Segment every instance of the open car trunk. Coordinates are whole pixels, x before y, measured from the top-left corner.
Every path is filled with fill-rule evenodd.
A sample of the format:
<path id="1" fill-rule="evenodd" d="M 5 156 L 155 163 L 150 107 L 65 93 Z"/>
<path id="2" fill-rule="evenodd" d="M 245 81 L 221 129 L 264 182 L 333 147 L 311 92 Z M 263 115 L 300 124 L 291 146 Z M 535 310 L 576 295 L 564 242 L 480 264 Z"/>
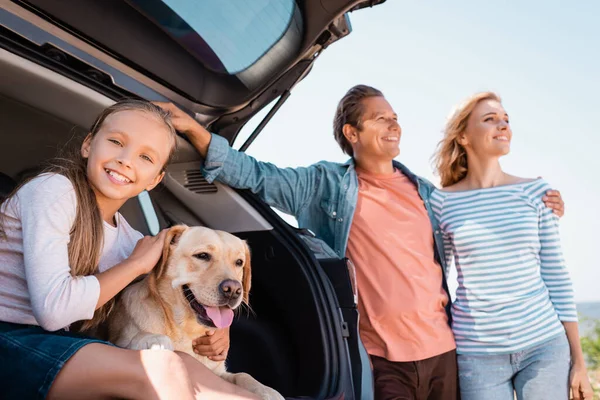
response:
<path id="1" fill-rule="evenodd" d="M 216 52 L 199 54 L 190 50 L 189 39 L 197 45 L 198 38 L 182 38 L 166 31 L 159 18 L 160 1 L 124 1 L 118 0 L 69 2 L 50 0 L 23 2 L 2 0 L 0 13 L 0 137 L 3 143 L 0 153 L 0 196 L 9 193 L 19 181 L 39 171 L 39 166 L 52 157 L 75 136 L 82 138 L 98 113 L 119 98 L 130 97 L 172 101 L 233 143 L 240 129 L 257 112 L 274 99 L 287 96 L 294 85 L 306 75 L 318 54 L 330 44 L 351 32 L 346 11 L 383 1 L 291 1 L 287 23 L 271 45 L 265 47 L 258 58 L 248 57 L 245 64 L 236 58 L 215 57 Z M 239 312 L 232 325 L 228 369 L 233 372 L 244 371 L 288 397 L 367 399 L 372 397 L 369 363 L 358 338 L 356 302 L 346 261 L 330 256 L 333 252 L 306 232 L 290 227 L 252 193 L 206 182 L 200 172 L 201 158 L 189 143 L 180 136 L 178 152 L 161 186 L 126 203 L 121 212 L 133 227 L 147 235 L 179 223 L 228 231 L 248 241 L 252 251 L 252 288 L 250 296 L 251 310 Z"/>
<path id="2" fill-rule="evenodd" d="M 121 211 L 132 226 L 145 234 L 150 234 L 154 217 L 161 228 L 181 223 L 227 230 L 248 241 L 252 251 L 252 288 L 250 298 L 251 311 L 240 310 L 231 328 L 231 347 L 228 360 L 229 371 L 246 372 L 290 397 L 328 398 L 352 389 L 351 372 L 346 341 L 347 329 L 340 316 L 333 290 L 323 271 L 316 267 L 314 257 L 292 231 L 266 205 L 263 210 L 254 198 L 256 207 L 252 206 L 251 194 L 239 194 L 225 186 L 209 184 L 200 178 L 197 160 L 175 164 L 168 172 L 165 183 L 150 193 L 151 202 L 141 199 L 131 199 Z M 38 172 L 40 166 L 68 143 L 77 144 L 84 135 L 95 114 L 112 101 L 107 98 L 0 49 L 3 71 L 10 71 L 12 83 L 0 86 L 0 138 L 4 144 L 0 152 L 0 195 L 7 195 L 19 181 Z M 191 158 L 194 154 L 188 143 L 180 139 L 180 158 Z M 67 101 L 77 107 L 58 114 L 50 111 L 57 105 Z M 27 87 L 27 92 L 14 93 L 10 88 Z M 281 225 L 280 229 L 274 228 L 269 219 Z M 193 185 L 194 193 L 187 191 L 186 186 Z M 21 66 L 6 66 L 14 62 Z M 48 75 L 36 76 L 39 71 Z"/>
<path id="3" fill-rule="evenodd" d="M 25 26 L 32 23 L 41 32 L 26 36 L 41 46 L 39 50 L 82 74 L 95 80 L 145 98 L 150 95 L 175 102 L 217 133 L 233 142 L 242 126 L 257 112 L 275 99 L 285 96 L 310 70 L 318 55 L 330 45 L 351 33 L 351 25 L 347 12 L 381 4 L 386 0 L 265 0 L 251 2 L 232 2 L 181 0 L 79 0 L 71 2 L 62 0 L 1 0 L 4 8 L 4 25 L 12 31 L 35 30 Z M 43 33 L 52 32 L 54 40 L 43 40 Z"/>

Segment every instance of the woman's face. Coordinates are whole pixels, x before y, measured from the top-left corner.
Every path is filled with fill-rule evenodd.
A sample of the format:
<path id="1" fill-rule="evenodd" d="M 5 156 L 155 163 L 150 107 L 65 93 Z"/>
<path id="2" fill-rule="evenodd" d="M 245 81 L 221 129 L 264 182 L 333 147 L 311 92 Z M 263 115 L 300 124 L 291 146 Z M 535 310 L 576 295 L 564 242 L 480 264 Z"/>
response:
<path id="1" fill-rule="evenodd" d="M 458 138 L 459 143 L 465 147 L 467 154 L 471 153 L 477 157 L 499 157 L 508 154 L 510 150 L 510 144 L 512 137 L 512 132 L 509 123 L 509 119 L 507 114 L 500 102 L 493 100 L 483 100 L 476 105 L 467 122 L 467 126 L 464 132 Z"/>

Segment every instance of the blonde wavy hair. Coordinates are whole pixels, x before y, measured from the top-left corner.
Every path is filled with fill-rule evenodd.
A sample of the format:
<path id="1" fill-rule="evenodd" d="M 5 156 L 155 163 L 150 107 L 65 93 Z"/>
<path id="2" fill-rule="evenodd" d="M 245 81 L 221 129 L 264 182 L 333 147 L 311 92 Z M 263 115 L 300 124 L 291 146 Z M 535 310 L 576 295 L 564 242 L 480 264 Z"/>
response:
<path id="1" fill-rule="evenodd" d="M 482 101 L 491 100 L 501 102 L 500 96 L 493 92 L 480 92 L 471 96 L 457 106 L 450 115 L 446 123 L 444 131 L 444 136 L 437 146 L 437 150 L 433 157 L 436 173 L 440 176 L 442 188 L 455 184 L 461 180 L 466 176 L 468 167 L 466 150 L 458 141 L 459 137 L 463 134 L 467 127 L 468 120 L 476 106 Z"/>

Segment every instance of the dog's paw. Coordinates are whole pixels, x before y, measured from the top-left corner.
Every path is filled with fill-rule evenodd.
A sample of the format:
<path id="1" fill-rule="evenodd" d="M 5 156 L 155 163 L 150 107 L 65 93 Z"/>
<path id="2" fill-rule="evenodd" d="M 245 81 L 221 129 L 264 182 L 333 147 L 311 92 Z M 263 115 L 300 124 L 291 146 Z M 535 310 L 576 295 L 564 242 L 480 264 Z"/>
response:
<path id="1" fill-rule="evenodd" d="M 255 392 L 261 399 L 266 400 L 285 400 L 283 396 L 272 388 L 265 386 L 264 386 Z"/>
<path id="2" fill-rule="evenodd" d="M 169 350 L 173 351 L 174 347 L 173 343 L 170 338 L 164 335 L 156 334 L 148 334 L 134 340 L 130 348 L 137 350 L 143 350 L 147 349 L 156 350 Z"/>
<path id="3" fill-rule="evenodd" d="M 230 382 L 235 384 L 257 395 L 263 400 L 284 400 L 283 396 L 275 390 L 269 387 L 262 384 L 248 374 L 244 373 L 239 373 L 233 374 L 227 373 L 221 376 L 222 377 Z"/>

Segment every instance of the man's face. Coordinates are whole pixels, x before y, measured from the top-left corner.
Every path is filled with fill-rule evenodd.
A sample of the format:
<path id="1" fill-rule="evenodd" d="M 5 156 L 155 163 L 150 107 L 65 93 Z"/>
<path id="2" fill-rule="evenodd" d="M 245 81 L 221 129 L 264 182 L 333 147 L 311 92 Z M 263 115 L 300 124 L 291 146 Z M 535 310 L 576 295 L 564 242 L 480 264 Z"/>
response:
<path id="1" fill-rule="evenodd" d="M 397 120 L 397 116 L 393 109 L 384 97 L 370 97 L 362 100 L 363 111 L 362 122 L 360 129 L 346 125 L 344 133 L 352 145 L 354 153 L 354 157 L 360 160 L 369 159 L 379 161 L 390 161 L 396 157 L 400 151 L 399 147 L 401 134 L 401 128 Z"/>

